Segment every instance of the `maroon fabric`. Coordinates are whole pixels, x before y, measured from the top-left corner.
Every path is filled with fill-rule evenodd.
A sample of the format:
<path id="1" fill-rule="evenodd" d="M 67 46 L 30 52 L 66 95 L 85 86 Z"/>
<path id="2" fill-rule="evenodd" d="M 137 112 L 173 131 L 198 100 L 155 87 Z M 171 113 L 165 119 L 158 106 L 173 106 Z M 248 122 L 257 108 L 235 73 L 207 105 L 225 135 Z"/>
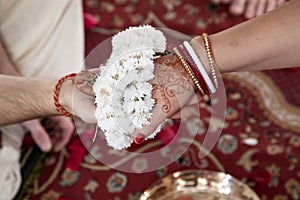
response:
<path id="1" fill-rule="evenodd" d="M 101 163 L 95 162 L 83 149 L 76 138 L 70 143 L 67 153 L 52 154 L 47 160 L 45 167 L 40 173 L 35 183 L 35 190 L 29 195 L 29 199 L 56 199 L 73 200 L 77 199 L 130 200 L 137 199 L 141 192 L 158 179 L 176 171 L 188 169 L 202 169 L 223 171 L 245 182 L 256 191 L 263 200 L 278 200 L 299 199 L 300 191 L 300 138 L 299 131 L 292 130 L 283 123 L 276 122 L 265 112 L 267 108 L 263 108 L 257 93 L 242 80 L 233 80 L 224 78 L 227 94 L 227 110 L 225 127 L 217 144 L 209 155 L 201 160 L 197 158 L 199 151 L 196 145 L 192 145 L 180 158 L 166 167 L 153 172 L 139 174 L 120 172 L 116 170 L 105 168 Z M 147 0 L 143 1 L 133 0 L 84 0 L 84 11 L 97 22 L 95 27 L 88 24 L 86 32 L 86 50 L 87 54 L 98 44 L 109 36 L 129 26 L 142 24 L 146 21 L 155 26 L 164 26 L 191 35 L 201 34 L 202 32 L 213 33 L 243 21 L 243 17 L 233 17 L 228 14 L 226 6 L 215 6 L 207 1 L 191 0 Z M 300 70 L 283 70 L 269 71 L 265 73 L 273 81 L 272 83 L 290 104 L 300 106 L 299 93 L 300 85 L 299 80 Z M 163 137 L 163 142 L 168 143 L 173 136 L 172 128 L 165 130 L 167 136 Z M 245 139 L 254 139 L 259 143 L 252 145 L 246 144 Z M 101 169 L 88 169 L 87 164 L 103 166 Z M 196 141 L 201 142 L 205 135 L 199 133 Z M 205 116 L 201 120 L 205 127 L 209 126 Z M 208 109 L 203 103 L 201 109 L 207 113 Z M 77 149 L 81 153 L 76 155 Z"/>
<path id="2" fill-rule="evenodd" d="M 264 72 L 269 76 L 270 76 L 276 85 L 277 86 L 278 86 L 280 90 L 283 94 L 286 100 L 290 103 L 299 107 L 300 107 L 300 97 L 299 99 L 300 83 L 299 79 L 300 71 L 300 67 L 294 67 L 296 68 L 286 69 L 275 70 L 271 70 Z"/>

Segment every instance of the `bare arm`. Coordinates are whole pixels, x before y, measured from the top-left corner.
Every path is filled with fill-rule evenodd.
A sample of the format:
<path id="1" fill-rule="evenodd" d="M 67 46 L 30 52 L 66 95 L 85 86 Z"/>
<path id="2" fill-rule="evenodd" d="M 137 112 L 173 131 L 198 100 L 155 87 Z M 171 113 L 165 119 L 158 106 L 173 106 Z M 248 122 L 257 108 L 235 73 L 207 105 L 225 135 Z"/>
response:
<path id="1" fill-rule="evenodd" d="M 240 24 L 210 36 L 211 44 L 216 63 L 221 72 L 274 69 L 300 66 L 300 42 L 299 38 L 300 32 L 300 0 L 293 0 L 284 4 L 280 7 L 264 15 Z M 203 46 L 201 37 L 197 37 L 194 39 Z"/>
<path id="2" fill-rule="evenodd" d="M 0 75 L 0 125 L 10 124 L 32 119 L 43 117 L 59 115 L 55 107 L 53 98 L 55 86 L 58 80 L 52 80 L 38 79 L 26 77 L 19 77 L 3 75 Z M 95 107 L 94 102 L 94 97 L 93 93 L 87 94 L 82 88 L 84 84 L 82 83 L 89 83 L 91 79 L 99 70 L 95 70 L 91 72 L 85 71 L 78 74 L 74 85 L 72 80 L 67 80 L 62 83 L 59 94 L 59 102 L 67 111 L 79 117 L 88 123 L 97 123 L 94 114 Z"/>
<path id="3" fill-rule="evenodd" d="M 300 66 L 300 41 L 299 37 L 300 33 L 300 0 L 293 0 L 264 15 L 245 22 L 223 31 L 209 36 L 215 61 L 221 73 L 237 71 L 259 70 L 270 69 L 276 69 L 286 67 L 293 67 Z M 167 114 L 159 109 L 155 110 L 156 106 L 153 110 L 153 116 L 154 120 L 148 125 L 144 127 L 140 130 L 136 141 L 139 141 L 147 136 L 155 130 L 158 124 L 164 121 L 163 114 Z M 202 37 L 199 36 L 192 39 L 192 44 L 199 56 L 205 67 L 209 69 L 208 61 Z M 176 103 L 172 104 L 173 113 L 180 110 L 182 117 L 184 113 L 191 113 L 187 105 L 178 109 L 179 106 L 176 107 Z M 186 91 L 185 95 L 189 95 Z"/>
<path id="4" fill-rule="evenodd" d="M 49 116 L 58 114 L 54 106 L 53 101 L 53 89 L 56 82 L 48 81 L 44 81 L 36 79 L 32 79 L 20 77 L 15 77 L 0 75 L 0 113 L 2 113 L 0 116 L 0 125 L 3 125 L 11 123 L 20 122 L 26 120 L 45 116 Z"/>
<path id="5" fill-rule="evenodd" d="M 30 120 L 29 121 L 24 121 L 22 124 L 31 134 L 36 144 L 44 151 L 49 151 L 53 147 L 54 150 L 60 150 L 69 140 L 73 133 L 74 126 L 71 120 L 67 118 L 63 117 L 55 116 L 57 117 L 51 117 L 47 119 L 47 123 L 43 126 L 39 119 Z M 22 76 L 17 67 L 13 62 L 10 56 L 8 51 L 6 50 L 5 45 L 0 38 L 0 74 L 3 74 L 15 76 Z M 34 114 L 40 110 L 38 108 L 26 113 L 21 115 L 19 114 L 15 116 L 13 112 L 17 110 L 11 110 L 11 116 L 9 112 L 6 117 L 9 117 L 6 119 L 14 119 L 18 122 L 20 117 L 25 117 L 20 120 L 27 119 L 27 115 Z M 28 96 L 17 97 L 17 99 L 27 98 L 30 101 L 38 103 L 38 100 L 31 101 Z M 29 101 L 29 104 L 21 105 L 24 108 L 29 108 L 25 106 L 31 105 Z M 31 108 L 42 106 L 37 104 Z M 46 125 L 48 126 L 48 130 L 46 129 Z M 43 117 L 47 116 L 46 113 Z M 30 119 L 33 117 L 28 116 Z M 30 94 L 29 92 L 25 94 Z M 35 95 L 34 93 L 31 94 Z M 34 90 L 34 88 L 31 89 Z"/>

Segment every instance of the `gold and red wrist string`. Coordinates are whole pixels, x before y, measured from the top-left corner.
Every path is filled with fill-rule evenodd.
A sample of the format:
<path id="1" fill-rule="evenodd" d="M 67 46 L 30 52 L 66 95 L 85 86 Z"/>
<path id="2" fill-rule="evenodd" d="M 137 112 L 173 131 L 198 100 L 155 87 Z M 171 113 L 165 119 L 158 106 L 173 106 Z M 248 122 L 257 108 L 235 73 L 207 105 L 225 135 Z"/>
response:
<path id="1" fill-rule="evenodd" d="M 54 90 L 54 104 L 58 113 L 67 117 L 72 117 L 72 114 L 65 110 L 61 104 L 59 102 L 59 95 L 60 89 L 62 85 L 66 80 L 70 79 L 74 80 L 72 79 L 78 74 L 74 73 L 70 73 L 72 74 L 69 74 L 60 78 L 57 83 Z"/>

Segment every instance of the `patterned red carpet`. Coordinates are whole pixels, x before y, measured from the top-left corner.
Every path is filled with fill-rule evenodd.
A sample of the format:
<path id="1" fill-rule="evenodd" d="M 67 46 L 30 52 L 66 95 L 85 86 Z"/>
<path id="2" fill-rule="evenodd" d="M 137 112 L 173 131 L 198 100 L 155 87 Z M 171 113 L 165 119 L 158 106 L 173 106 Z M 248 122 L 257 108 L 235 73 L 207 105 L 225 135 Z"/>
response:
<path id="1" fill-rule="evenodd" d="M 32 174 L 24 182 L 21 194 L 30 199 L 53 200 L 80 200 L 135 200 L 153 182 L 173 172 L 188 169 L 202 169 L 226 172 L 245 182 L 255 190 L 262 200 L 300 200 L 300 102 L 299 98 L 300 84 L 300 70 L 294 69 L 292 70 L 280 70 L 264 72 L 255 72 L 235 73 L 224 75 L 224 79 L 227 95 L 227 107 L 225 127 L 217 144 L 211 152 L 204 159 L 197 159 L 201 140 L 204 136 L 203 131 L 207 127 L 208 123 L 205 117 L 190 123 L 186 128 L 193 128 L 193 123 L 202 124 L 203 129 L 199 130 L 197 138 L 181 157 L 166 167 L 153 172 L 138 174 L 118 171 L 105 166 L 89 155 L 78 138 L 74 137 L 67 149 L 57 154 L 43 155 L 39 158 Z M 149 24 L 158 27 L 166 27 L 177 30 L 189 35 L 195 35 L 204 32 L 212 33 L 231 26 L 245 19 L 231 16 L 226 12 L 226 7 L 217 7 L 205 1 L 193 0 L 147 0 L 143 1 L 133 0 L 84 0 L 85 11 L 95 16 L 97 20 L 97 26 L 86 31 L 86 43 L 87 53 L 103 40 L 130 25 Z M 134 162 L 133 170 L 140 171 L 147 169 L 148 160 L 134 160 L 134 158 L 119 155 L 124 162 Z M 205 105 L 201 105 L 201 109 L 208 112 L 210 108 Z M 170 151 L 168 156 L 173 156 Z"/>

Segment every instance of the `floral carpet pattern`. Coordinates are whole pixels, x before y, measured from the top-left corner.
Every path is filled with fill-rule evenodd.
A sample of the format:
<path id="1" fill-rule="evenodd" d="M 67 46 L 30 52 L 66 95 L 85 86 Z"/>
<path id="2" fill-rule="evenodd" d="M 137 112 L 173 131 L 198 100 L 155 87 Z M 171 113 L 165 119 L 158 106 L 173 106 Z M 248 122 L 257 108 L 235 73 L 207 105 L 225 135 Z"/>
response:
<path id="1" fill-rule="evenodd" d="M 56 200 L 75 200 L 79 199 L 90 200 L 135 200 L 151 184 L 161 178 L 176 171 L 190 169 L 213 170 L 228 173 L 249 185 L 259 196 L 263 200 L 300 200 L 300 102 L 299 98 L 300 84 L 299 78 L 300 70 L 296 69 L 256 72 L 231 73 L 223 76 L 227 97 L 226 121 L 221 135 L 216 145 L 206 157 L 199 160 L 198 156 L 209 120 L 204 116 L 186 124 L 186 129 L 193 129 L 197 123 L 201 125 L 196 138 L 182 156 L 169 165 L 156 171 L 138 174 L 119 171 L 110 168 L 100 163 L 87 152 L 80 139 L 75 136 L 66 149 L 56 154 L 41 155 L 37 161 L 38 165 L 34 167 L 36 173 L 25 180 L 21 192 L 27 199 Z M 213 33 L 243 21 L 243 18 L 230 16 L 227 12 L 226 6 L 216 6 L 206 1 L 186 0 L 147 0 L 143 1 L 133 0 L 83 0 L 85 12 L 93 15 L 97 23 L 95 27 L 88 27 L 86 31 L 86 47 L 87 53 L 103 40 L 121 30 L 131 25 L 150 24 L 154 26 L 171 28 L 192 36 L 204 32 Z M 149 161 L 135 159 L 131 168 L 138 172 L 147 169 Z M 204 103 L 199 105 L 203 111 L 209 113 L 210 107 Z M 155 140 L 146 144 L 156 147 L 161 145 L 161 141 Z M 125 162 L 134 159 L 120 156 Z M 172 152 L 167 152 L 168 156 L 172 156 Z M 184 137 L 181 142 L 186 142 Z M 215 123 L 216 128 L 219 123 Z"/>

